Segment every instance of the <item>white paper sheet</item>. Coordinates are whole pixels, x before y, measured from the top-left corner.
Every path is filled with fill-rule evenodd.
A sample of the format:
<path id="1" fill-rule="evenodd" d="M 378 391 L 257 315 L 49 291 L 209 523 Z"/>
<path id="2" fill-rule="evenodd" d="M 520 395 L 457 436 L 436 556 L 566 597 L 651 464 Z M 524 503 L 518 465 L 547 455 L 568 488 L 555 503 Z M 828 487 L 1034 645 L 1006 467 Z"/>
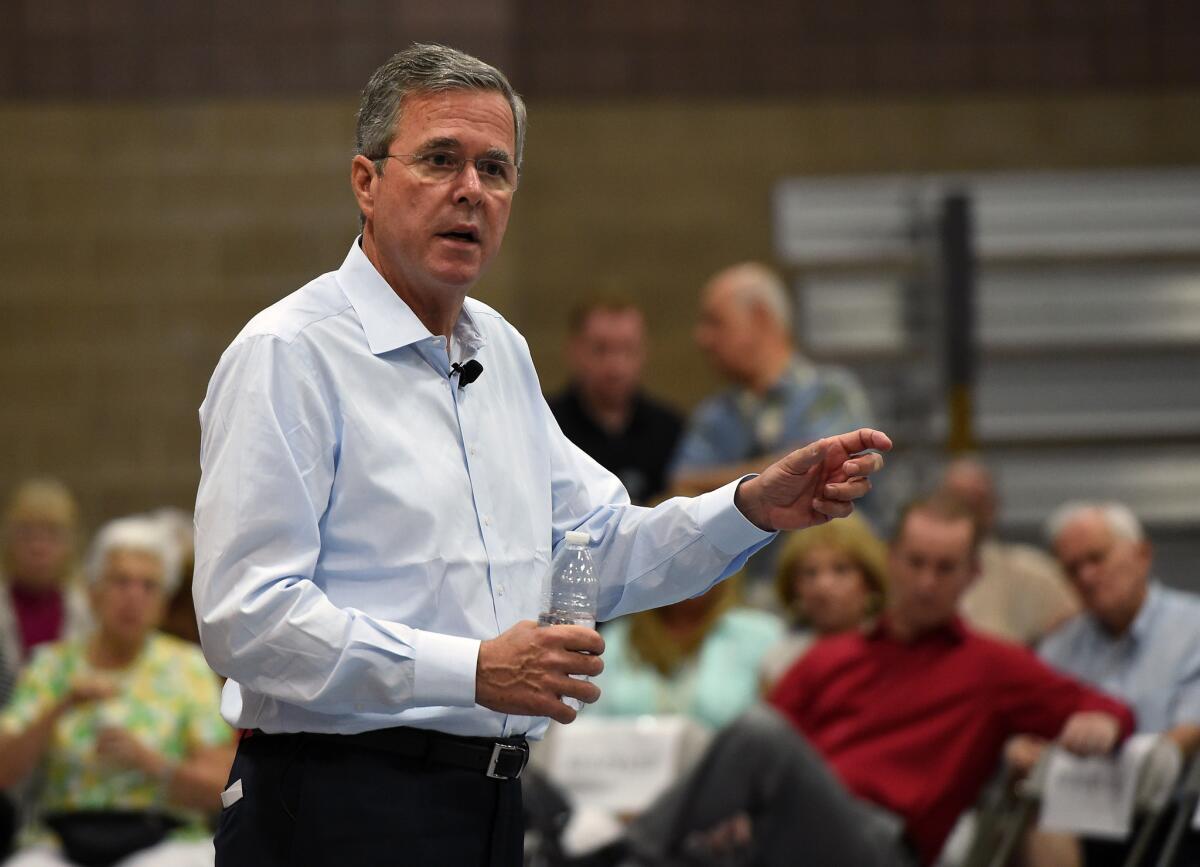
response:
<path id="1" fill-rule="evenodd" d="M 635 814 L 644 809 L 688 768 L 708 740 L 709 733 L 688 718 L 675 716 L 624 718 L 592 717 L 584 714 L 569 726 L 553 726 L 547 739 L 551 754 L 547 768 L 550 778 L 562 787 L 575 804 L 584 804 L 620 814 Z"/>
<path id="2" fill-rule="evenodd" d="M 1042 801 L 1041 824 L 1045 829 L 1108 839 L 1125 839 L 1131 830 L 1138 779 L 1143 764 L 1157 737 L 1151 733 L 1131 737 L 1115 758 L 1098 757 L 1080 758 L 1060 749 L 1055 749 L 1049 764 Z"/>

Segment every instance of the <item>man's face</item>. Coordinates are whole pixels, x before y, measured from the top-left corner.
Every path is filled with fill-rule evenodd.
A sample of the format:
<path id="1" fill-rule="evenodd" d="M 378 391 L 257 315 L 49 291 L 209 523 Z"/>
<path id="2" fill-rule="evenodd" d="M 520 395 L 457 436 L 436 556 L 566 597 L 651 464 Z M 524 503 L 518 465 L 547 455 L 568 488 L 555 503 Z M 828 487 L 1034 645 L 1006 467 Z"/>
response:
<path id="1" fill-rule="evenodd" d="M 512 111 L 506 98 L 497 92 L 461 89 L 432 93 L 412 93 L 403 100 L 395 136 L 388 150 L 388 154 L 425 154 L 436 149 L 468 159 L 461 173 L 449 180 L 433 183 L 421 179 L 401 160 L 386 160 L 382 174 L 372 176 L 366 215 L 383 276 L 393 285 L 428 291 L 448 290 L 463 293 L 476 281 L 500 247 L 506 229 L 513 193 L 484 187 L 472 160 L 487 156 L 515 161 L 515 137 Z"/>
<path id="2" fill-rule="evenodd" d="M 588 314 L 579 332 L 572 337 L 568 350 L 568 356 L 574 378 L 586 394 L 600 404 L 611 407 L 627 404 L 633 397 L 638 387 L 646 353 L 643 318 L 640 312 L 634 309 L 613 310 L 597 309 Z"/>
<path id="3" fill-rule="evenodd" d="M 1079 593 L 1085 607 L 1102 622 L 1117 630 L 1123 630 L 1136 615 L 1143 601 L 1151 559 L 1150 544 L 1126 539 L 1114 533 L 1101 513 L 1093 511 L 1082 514 L 1063 528 L 1055 541 L 1055 553 L 1065 572 Z"/>
<path id="4" fill-rule="evenodd" d="M 754 376 L 755 345 L 761 337 L 761 323 L 756 320 L 753 307 L 743 302 L 738 296 L 737 287 L 730 276 L 718 275 L 704 290 L 699 318 L 694 333 L 695 342 L 721 374 L 737 382 L 746 382 Z"/>
<path id="5" fill-rule="evenodd" d="M 949 623 L 956 614 L 960 597 L 975 576 L 977 568 L 972 546 L 973 526 L 969 518 L 948 519 L 916 509 L 909 514 L 899 534 L 889 549 L 889 605 L 894 619 L 911 634 L 918 635 Z"/>

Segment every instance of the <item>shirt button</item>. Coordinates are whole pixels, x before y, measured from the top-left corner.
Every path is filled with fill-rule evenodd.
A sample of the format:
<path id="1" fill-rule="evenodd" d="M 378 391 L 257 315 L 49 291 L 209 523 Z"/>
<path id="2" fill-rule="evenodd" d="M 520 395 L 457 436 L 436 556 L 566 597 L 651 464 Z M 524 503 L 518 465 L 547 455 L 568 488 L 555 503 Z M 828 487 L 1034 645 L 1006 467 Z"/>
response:
<path id="1" fill-rule="evenodd" d="M 469 451 L 470 455 L 472 456 L 476 456 L 477 452 L 476 448 L 475 447 L 471 447 Z"/>
<path id="2" fill-rule="evenodd" d="M 499 585 L 497 591 L 499 596 L 503 596 L 505 591 L 503 585 Z"/>
<path id="3" fill-rule="evenodd" d="M 490 517 L 484 517 L 484 522 L 485 526 L 489 526 L 489 528 L 491 524 Z"/>

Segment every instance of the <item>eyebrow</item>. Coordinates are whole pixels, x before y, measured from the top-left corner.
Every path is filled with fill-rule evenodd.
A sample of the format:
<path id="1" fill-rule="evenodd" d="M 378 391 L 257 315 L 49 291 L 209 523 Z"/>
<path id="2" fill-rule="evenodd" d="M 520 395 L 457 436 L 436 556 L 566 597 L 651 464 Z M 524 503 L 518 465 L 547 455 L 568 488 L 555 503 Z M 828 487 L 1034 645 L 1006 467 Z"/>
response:
<path id="1" fill-rule="evenodd" d="M 449 149 L 460 147 L 460 142 L 456 138 L 450 137 L 439 137 L 426 141 L 422 146 L 422 150 Z"/>
<path id="2" fill-rule="evenodd" d="M 453 137 L 438 137 L 425 142 L 422 147 L 422 151 L 426 151 L 442 149 L 461 149 L 461 142 Z M 513 161 L 510 154 L 502 148 L 493 147 L 488 149 L 483 153 L 484 158 L 512 163 Z"/>

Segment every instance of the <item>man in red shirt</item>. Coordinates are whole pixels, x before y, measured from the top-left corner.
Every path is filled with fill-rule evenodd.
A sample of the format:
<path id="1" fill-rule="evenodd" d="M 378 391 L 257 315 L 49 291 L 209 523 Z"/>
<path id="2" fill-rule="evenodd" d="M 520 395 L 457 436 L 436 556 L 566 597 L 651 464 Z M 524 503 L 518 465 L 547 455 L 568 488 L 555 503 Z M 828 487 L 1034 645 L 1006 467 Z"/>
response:
<path id="1" fill-rule="evenodd" d="M 777 714 L 759 710 L 724 730 L 691 780 L 630 831 L 635 852 L 652 827 L 672 838 L 668 851 L 696 834 L 708 844 L 750 843 L 758 863 L 857 867 L 933 863 L 959 814 L 971 805 L 996 766 L 1007 738 L 1018 733 L 1035 733 L 1079 754 L 1107 754 L 1134 730 L 1133 714 L 1123 703 L 1048 668 L 1026 649 L 975 633 L 957 615 L 959 598 L 976 574 L 977 531 L 970 514 L 952 502 L 928 498 L 911 504 L 902 514 L 889 553 L 889 602 L 883 617 L 868 630 L 832 637 L 815 645 L 782 679 L 768 698 Z"/>

